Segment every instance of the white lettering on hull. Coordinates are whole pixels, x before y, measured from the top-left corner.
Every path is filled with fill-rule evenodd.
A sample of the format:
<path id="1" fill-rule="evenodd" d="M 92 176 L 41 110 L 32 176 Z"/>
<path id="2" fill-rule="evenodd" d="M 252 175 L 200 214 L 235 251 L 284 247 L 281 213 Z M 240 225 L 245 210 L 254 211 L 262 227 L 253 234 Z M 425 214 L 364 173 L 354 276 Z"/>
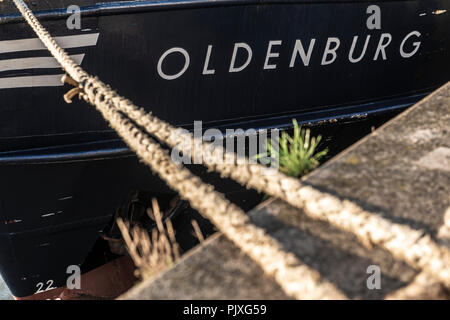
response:
<path id="1" fill-rule="evenodd" d="M 213 69 L 208 69 L 209 67 L 209 62 L 211 54 L 212 48 L 213 47 L 212 45 L 208 45 L 208 47 L 205 61 L 202 75 L 210 74 L 214 74 L 215 72 L 215 70 Z"/>
<path id="2" fill-rule="evenodd" d="M 383 60 L 387 60 L 386 51 L 386 49 L 390 44 L 392 40 L 392 35 L 388 33 L 383 33 L 380 38 L 376 52 L 374 57 L 374 61 L 378 60 L 378 58 L 381 51 L 382 58 Z M 385 41 L 386 39 L 387 41 L 387 42 Z"/>
<path id="3" fill-rule="evenodd" d="M 415 36 L 419 38 L 421 35 L 421 33 L 417 31 L 414 31 L 410 33 L 405 37 L 400 46 L 400 53 L 403 58 L 410 58 L 416 54 L 419 49 L 421 45 L 421 42 L 414 42 L 413 45 L 414 49 L 413 51 L 408 53 L 404 51 L 404 48 L 405 44 L 410 37 Z"/>
<path id="4" fill-rule="evenodd" d="M 160 77 L 166 80 L 173 80 L 179 77 L 188 69 L 190 62 L 190 57 L 188 53 L 185 49 L 177 47 L 175 47 L 166 51 L 160 58 L 158 62 L 157 69 L 158 73 Z M 176 53 L 176 52 L 180 53 L 183 55 L 185 62 L 183 67 L 178 73 L 171 75 L 164 73 L 162 69 L 162 65 L 165 59 L 169 54 Z"/>
<path id="5" fill-rule="evenodd" d="M 266 57 L 263 69 L 276 69 L 276 64 L 269 64 L 269 59 L 279 57 L 279 53 L 276 53 L 272 52 L 272 47 L 276 45 L 277 46 L 281 45 L 282 43 L 281 39 L 276 41 L 269 41 Z"/>
<path id="6" fill-rule="evenodd" d="M 354 58 L 353 56 L 356 45 L 358 40 L 358 36 L 355 36 L 353 40 L 351 48 L 349 54 L 349 61 L 352 63 L 357 63 L 361 61 L 364 57 L 366 53 L 367 48 L 371 37 L 372 36 L 368 35 L 365 42 L 364 47 L 361 54 L 358 58 Z"/>
<path id="7" fill-rule="evenodd" d="M 229 70 L 230 73 L 239 72 L 240 72 L 246 68 L 250 63 L 252 59 L 253 52 L 250 46 L 246 43 L 235 43 L 232 57 Z M 247 54 L 247 58 L 246 62 L 239 67 L 235 67 L 236 57 L 237 53 L 240 48 L 242 48 L 246 50 Z"/>
<path id="8" fill-rule="evenodd" d="M 328 38 L 325 50 L 324 51 L 322 59 L 322 65 L 328 65 L 334 63 L 337 58 L 337 54 L 336 52 L 340 46 L 340 40 L 339 38 L 331 37 L 332 38 Z M 327 59 L 331 55 L 332 59 Z"/>
<path id="9" fill-rule="evenodd" d="M 299 40 L 296 40 L 290 63 L 289 66 L 290 68 L 294 67 L 295 62 L 296 60 L 297 54 L 300 54 L 300 56 L 304 65 L 305 66 L 309 66 L 316 39 L 311 39 L 310 44 L 308 48 L 308 52 L 306 53 L 303 47 L 301 40 L 297 39 Z"/>
<path id="10" fill-rule="evenodd" d="M 327 67 L 333 64 L 344 54 L 349 63 L 356 64 L 368 58 L 374 61 L 387 61 L 389 57 L 388 53 L 392 55 L 394 51 L 392 47 L 393 36 L 389 33 L 382 33 L 378 40 L 374 39 L 369 35 L 364 37 L 354 36 L 350 48 L 345 48 L 340 44 L 345 43 L 338 37 L 327 37 L 325 47 L 322 52 L 320 66 Z M 179 78 L 185 73 L 189 66 L 190 62 L 190 56 L 188 51 L 184 48 L 174 47 L 163 53 L 159 60 L 157 68 L 158 73 L 161 78 L 167 80 L 173 80 Z M 300 65 L 304 67 L 310 66 L 314 56 L 319 54 L 316 48 L 317 39 L 313 38 L 309 40 L 309 44 L 306 49 L 303 44 L 308 42 L 301 39 L 295 39 L 292 52 L 290 54 L 290 61 L 287 67 L 294 68 Z M 233 49 L 228 73 L 236 73 L 244 71 L 251 63 L 257 63 L 254 61 L 254 52 L 250 44 L 242 42 L 233 44 Z M 261 64 L 262 70 L 276 70 L 283 65 L 276 61 L 280 59 L 281 46 L 286 45 L 287 41 L 279 40 L 269 40 L 267 44 L 267 50 L 264 59 Z M 416 55 L 421 46 L 421 41 L 416 41 L 421 38 L 421 33 L 417 31 L 412 31 L 403 38 L 399 48 L 400 58 L 407 59 Z M 173 75 L 168 75 L 161 71 L 161 63 L 164 61 L 168 54 L 173 52 L 179 52 L 183 54 L 185 58 L 185 64 L 181 71 Z M 216 70 L 210 66 L 211 59 L 214 55 L 214 48 L 213 44 L 209 44 L 206 50 L 206 54 L 203 60 L 203 64 L 202 75 L 212 75 L 216 74 Z M 370 58 L 368 56 L 368 49 L 371 41 L 377 41 L 376 48 Z M 241 61 L 245 60 L 245 62 L 237 62 L 238 55 Z"/>

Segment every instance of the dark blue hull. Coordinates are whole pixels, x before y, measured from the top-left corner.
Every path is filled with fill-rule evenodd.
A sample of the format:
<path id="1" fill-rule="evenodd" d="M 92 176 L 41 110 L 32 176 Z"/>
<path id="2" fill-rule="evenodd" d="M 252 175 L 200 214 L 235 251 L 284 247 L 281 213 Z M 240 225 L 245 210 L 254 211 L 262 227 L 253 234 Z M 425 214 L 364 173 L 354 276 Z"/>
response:
<path id="1" fill-rule="evenodd" d="M 401 109 L 411 105 L 450 79 L 450 3 L 446 0 L 387 1 L 234 1 L 132 1 L 95 3 L 91 0 L 63 1 L 56 7 L 48 7 L 47 3 L 37 1 L 33 9 L 46 27 L 81 65 L 139 105 L 172 124 L 191 128 L 194 120 L 203 120 L 203 128 L 234 129 L 288 127 L 294 117 L 301 123 L 318 123 L 364 116 Z M 28 25 L 23 22 L 10 1 L 0 3 L 0 244 L 0 271 L 14 295 L 21 297 L 33 294 L 40 288 L 57 287 L 65 284 L 67 266 L 81 264 L 129 190 L 170 193 L 166 186 L 132 156 L 95 109 L 78 100 L 68 106 L 61 97 L 68 89 L 57 82 L 63 73 L 49 58 L 49 54 L 40 46 Z M 76 1 L 82 10 L 81 29 L 68 29 L 66 8 Z M 373 5 L 379 6 L 380 15 L 369 9 Z"/>

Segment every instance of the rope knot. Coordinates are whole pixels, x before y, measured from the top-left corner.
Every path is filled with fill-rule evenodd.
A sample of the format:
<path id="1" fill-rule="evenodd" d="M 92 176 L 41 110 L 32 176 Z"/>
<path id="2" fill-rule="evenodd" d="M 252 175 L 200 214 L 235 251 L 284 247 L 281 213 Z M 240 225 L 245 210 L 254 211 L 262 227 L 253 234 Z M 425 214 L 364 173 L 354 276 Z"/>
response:
<path id="1" fill-rule="evenodd" d="M 64 96 L 64 99 L 66 103 L 72 103 L 73 96 L 80 95 L 83 91 L 79 83 L 68 75 L 66 73 L 62 78 L 61 80 L 63 84 L 68 84 L 74 86 L 74 88 L 73 88 L 67 92 Z"/>

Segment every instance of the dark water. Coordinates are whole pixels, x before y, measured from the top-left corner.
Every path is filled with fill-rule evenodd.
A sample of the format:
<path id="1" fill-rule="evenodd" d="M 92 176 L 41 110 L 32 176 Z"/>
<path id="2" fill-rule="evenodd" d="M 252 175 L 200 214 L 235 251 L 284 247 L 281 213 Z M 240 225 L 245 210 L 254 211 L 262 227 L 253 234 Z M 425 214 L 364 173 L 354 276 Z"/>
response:
<path id="1" fill-rule="evenodd" d="M 324 159 L 324 162 L 332 158 L 364 137 L 400 113 L 401 112 L 392 112 L 387 114 L 376 116 L 369 119 L 361 119 L 357 121 L 346 122 L 334 125 L 333 124 L 317 127 L 311 127 L 312 136 L 322 135 L 322 139 L 321 148 L 328 148 L 329 152 Z"/>

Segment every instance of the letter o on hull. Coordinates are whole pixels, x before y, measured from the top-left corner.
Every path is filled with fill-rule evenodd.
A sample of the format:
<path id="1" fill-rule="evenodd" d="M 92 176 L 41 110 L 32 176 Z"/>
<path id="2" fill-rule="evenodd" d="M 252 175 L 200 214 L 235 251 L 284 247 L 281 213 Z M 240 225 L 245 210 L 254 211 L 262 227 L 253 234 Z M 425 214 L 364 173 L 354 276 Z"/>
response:
<path id="1" fill-rule="evenodd" d="M 179 47 L 175 47 L 170 49 L 163 53 L 163 54 L 160 58 L 157 65 L 157 70 L 160 77 L 166 80 L 172 80 L 176 79 L 182 75 L 188 69 L 190 62 L 190 58 L 188 52 L 184 49 Z M 162 64 L 165 58 L 170 54 L 174 53 L 176 52 L 180 53 L 184 56 L 185 62 L 185 63 L 183 67 L 178 73 L 171 75 L 165 74 L 162 70 Z"/>

